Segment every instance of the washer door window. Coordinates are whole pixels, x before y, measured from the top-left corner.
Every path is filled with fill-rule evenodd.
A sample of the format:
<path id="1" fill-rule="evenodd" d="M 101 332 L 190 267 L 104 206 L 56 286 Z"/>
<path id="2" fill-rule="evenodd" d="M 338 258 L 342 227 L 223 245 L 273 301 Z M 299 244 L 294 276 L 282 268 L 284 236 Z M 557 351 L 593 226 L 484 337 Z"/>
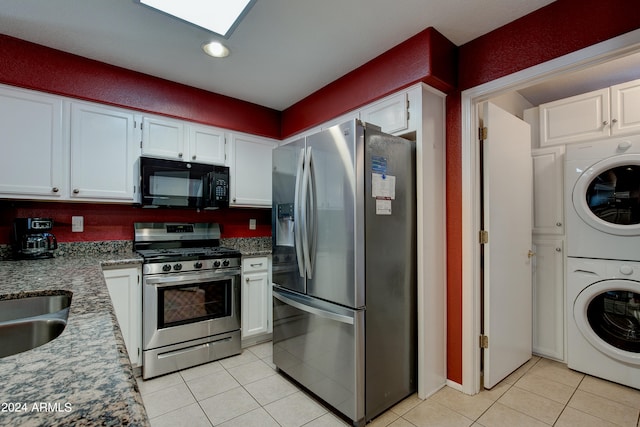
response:
<path id="1" fill-rule="evenodd" d="M 586 288 L 579 294 L 574 303 L 574 318 L 577 326 L 583 335 L 593 346 L 606 355 L 620 361 L 636 364 L 640 364 L 640 282 L 625 280 L 607 280 L 593 284 Z"/>
<path id="2" fill-rule="evenodd" d="M 581 219 L 595 229 L 614 235 L 627 236 L 640 235 L 640 155 L 636 154 L 615 156 L 601 161 L 584 171 L 577 181 L 572 196 L 574 208 Z"/>

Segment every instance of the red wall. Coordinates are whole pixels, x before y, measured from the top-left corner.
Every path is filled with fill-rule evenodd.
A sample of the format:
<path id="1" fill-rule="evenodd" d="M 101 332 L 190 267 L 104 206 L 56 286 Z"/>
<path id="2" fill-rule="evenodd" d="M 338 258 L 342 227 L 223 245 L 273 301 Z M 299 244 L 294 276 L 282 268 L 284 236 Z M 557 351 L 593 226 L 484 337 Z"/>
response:
<path id="1" fill-rule="evenodd" d="M 282 114 L 282 139 L 359 107 L 418 82 L 424 82 L 445 92 L 456 86 L 456 75 L 455 46 L 434 28 L 428 28 L 353 71 L 326 86 L 285 110 Z"/>
<path id="2" fill-rule="evenodd" d="M 461 46 L 459 50 L 459 89 L 463 90 L 482 84 L 634 30 L 640 27 L 640 6 L 636 0 L 558 0 L 549 5 Z M 462 285 L 461 262 L 462 257 L 461 188 L 461 126 L 460 93 L 450 93 L 447 102 L 447 210 L 448 304 L 447 309 L 448 333 L 448 353 L 447 377 L 453 381 L 462 384 Z"/>
<path id="3" fill-rule="evenodd" d="M 280 138 L 280 112 L 268 108 L 110 65 L 0 34 L 0 82 L 41 91 L 185 119 L 206 124 L 268 137 Z"/>
<path id="4" fill-rule="evenodd" d="M 54 218 L 54 232 L 59 242 L 118 240 L 133 240 L 133 222 L 165 222 L 169 221 L 216 222 L 221 224 L 221 234 L 223 238 L 234 237 L 262 237 L 271 235 L 271 209 L 226 209 L 196 212 L 192 210 L 173 209 L 150 209 L 117 204 L 69 203 L 16 201 L 1 201 L 0 206 L 0 244 L 9 244 L 13 217 L 39 217 Z M 77 215 L 84 216 L 84 233 L 71 232 L 71 217 Z M 249 219 L 256 219 L 256 230 L 249 230 Z"/>

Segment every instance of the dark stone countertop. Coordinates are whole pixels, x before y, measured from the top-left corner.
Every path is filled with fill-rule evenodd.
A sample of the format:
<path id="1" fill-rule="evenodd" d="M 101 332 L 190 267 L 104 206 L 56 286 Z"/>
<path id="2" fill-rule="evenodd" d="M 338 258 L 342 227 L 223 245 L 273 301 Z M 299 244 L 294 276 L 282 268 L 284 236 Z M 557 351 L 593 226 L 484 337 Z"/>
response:
<path id="1" fill-rule="evenodd" d="M 49 343 L 28 351 L 0 359 L 0 375 L 2 379 L 0 390 L 0 425 L 20 426 L 91 426 L 96 425 L 127 426 L 149 426 L 148 420 L 111 302 L 102 271 L 102 266 L 123 266 L 142 262 L 133 252 L 114 254 L 97 254 L 81 256 L 68 256 L 50 259 L 0 262 L 0 295 L 1 299 L 51 293 L 61 290 L 73 293 L 66 327 L 60 336 Z"/>

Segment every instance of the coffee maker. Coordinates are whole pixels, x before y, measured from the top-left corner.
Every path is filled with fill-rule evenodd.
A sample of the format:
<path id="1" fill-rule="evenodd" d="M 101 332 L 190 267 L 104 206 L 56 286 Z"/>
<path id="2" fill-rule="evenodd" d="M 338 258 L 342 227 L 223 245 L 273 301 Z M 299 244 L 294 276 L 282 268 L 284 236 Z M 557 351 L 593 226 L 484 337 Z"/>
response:
<path id="1" fill-rule="evenodd" d="M 53 257 L 53 250 L 57 249 L 57 241 L 54 235 L 50 232 L 53 226 L 53 219 L 47 218 L 15 218 L 13 226 L 12 245 L 15 259 L 30 259 L 49 258 Z"/>

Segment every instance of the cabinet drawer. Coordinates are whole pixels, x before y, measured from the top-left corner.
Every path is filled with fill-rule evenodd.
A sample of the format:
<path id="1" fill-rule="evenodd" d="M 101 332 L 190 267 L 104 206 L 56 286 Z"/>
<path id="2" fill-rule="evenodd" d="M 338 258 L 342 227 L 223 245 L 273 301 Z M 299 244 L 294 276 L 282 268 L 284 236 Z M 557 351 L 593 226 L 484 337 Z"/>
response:
<path id="1" fill-rule="evenodd" d="M 242 269 L 244 273 L 262 271 L 268 271 L 268 259 L 265 255 L 265 257 L 252 257 L 246 258 L 242 260 Z"/>

